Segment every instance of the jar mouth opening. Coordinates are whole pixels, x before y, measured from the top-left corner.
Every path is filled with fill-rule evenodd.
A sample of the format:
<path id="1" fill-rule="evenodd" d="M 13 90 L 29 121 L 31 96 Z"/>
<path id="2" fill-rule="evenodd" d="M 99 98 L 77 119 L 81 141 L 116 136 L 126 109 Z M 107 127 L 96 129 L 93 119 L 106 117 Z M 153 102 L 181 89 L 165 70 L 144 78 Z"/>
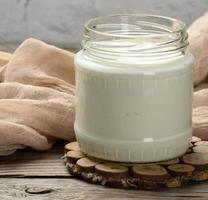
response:
<path id="1" fill-rule="evenodd" d="M 115 37 L 122 38 L 138 38 L 143 37 L 141 38 L 155 37 L 159 37 L 171 34 L 176 34 L 184 31 L 186 27 L 186 24 L 180 20 L 170 17 L 162 16 L 158 15 L 138 14 L 118 14 L 114 15 L 102 16 L 93 18 L 86 22 L 84 26 L 85 30 L 92 33 L 102 36 L 106 36 L 117 38 Z"/>
<path id="2" fill-rule="evenodd" d="M 85 28 L 82 42 L 82 46 L 86 53 L 91 57 L 107 60 L 112 60 L 112 62 L 119 58 L 130 57 L 134 59 L 146 60 L 153 59 L 160 59 L 163 57 L 173 57 L 183 55 L 188 45 L 188 35 L 186 31 L 185 25 L 182 21 L 169 17 L 161 16 L 157 15 L 137 14 L 129 14 L 123 15 L 112 15 L 101 17 L 94 18 L 85 23 Z"/>

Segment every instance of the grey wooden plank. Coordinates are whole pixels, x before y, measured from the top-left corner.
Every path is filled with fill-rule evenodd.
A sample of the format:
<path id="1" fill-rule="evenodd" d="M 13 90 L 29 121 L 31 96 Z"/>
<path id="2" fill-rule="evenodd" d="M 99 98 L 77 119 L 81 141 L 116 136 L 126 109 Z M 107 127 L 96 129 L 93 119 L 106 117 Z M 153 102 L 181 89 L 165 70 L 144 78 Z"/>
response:
<path id="1" fill-rule="evenodd" d="M 63 149 L 64 143 L 60 143 L 57 145 L 52 149 L 48 151 L 42 152 L 34 151 L 29 149 L 21 150 L 18 151 L 14 154 L 10 156 L 5 156 L 0 157 L 0 177 L 69 177 L 70 175 L 64 165 L 63 160 L 61 157 L 63 156 Z"/>
<path id="2" fill-rule="evenodd" d="M 169 189 L 157 191 L 131 190 L 125 190 L 108 188 L 91 184 L 86 183 L 72 178 L 66 178 L 60 179 L 53 178 L 49 179 L 43 178 L 36 179 L 20 178 L 0 178 L 0 195 L 1 199 L 6 200 L 22 200 L 26 199 L 33 200 L 47 200 L 56 199 L 61 200 L 72 199 L 81 200 L 83 199 L 96 200 L 103 199 L 101 200 L 110 199 L 117 200 L 121 199 L 130 200 L 138 199 L 147 200 L 171 200 L 175 199 L 179 200 L 183 200 L 198 199 L 196 200 L 208 199 L 208 183 L 201 183 L 186 187 L 178 189 Z M 35 193 L 42 192 L 47 194 L 30 194 Z"/>

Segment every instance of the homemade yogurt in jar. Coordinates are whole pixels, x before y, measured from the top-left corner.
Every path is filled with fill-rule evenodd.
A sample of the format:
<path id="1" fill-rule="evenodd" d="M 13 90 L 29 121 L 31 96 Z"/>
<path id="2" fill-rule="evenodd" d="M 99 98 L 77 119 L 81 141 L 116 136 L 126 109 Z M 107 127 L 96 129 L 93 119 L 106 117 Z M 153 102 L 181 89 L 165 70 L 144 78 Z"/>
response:
<path id="1" fill-rule="evenodd" d="M 188 38 L 184 23 L 178 20 L 171 18 L 159 16 L 145 15 L 116 15 L 92 19 L 85 24 L 85 29 L 82 43 L 83 49 L 77 53 L 75 58 L 76 72 L 76 109 L 75 132 L 82 151 L 91 156 L 113 161 L 130 162 L 151 162 L 170 159 L 181 155 L 186 152 L 192 132 L 192 71 L 194 59 L 190 53 L 186 50 L 188 43 L 187 38 Z"/>

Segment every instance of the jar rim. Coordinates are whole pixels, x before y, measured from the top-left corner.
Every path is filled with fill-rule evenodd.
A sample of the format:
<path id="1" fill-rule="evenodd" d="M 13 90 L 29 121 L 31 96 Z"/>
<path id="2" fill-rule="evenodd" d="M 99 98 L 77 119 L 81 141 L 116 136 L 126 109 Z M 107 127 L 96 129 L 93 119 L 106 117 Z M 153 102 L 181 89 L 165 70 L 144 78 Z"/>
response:
<path id="1" fill-rule="evenodd" d="M 82 43 L 82 46 L 87 55 L 96 59 L 102 60 L 110 60 L 113 62 L 119 58 L 130 57 L 133 59 L 147 60 L 152 59 L 161 59 L 162 57 L 169 58 L 184 55 L 188 44 L 188 36 L 185 23 L 177 19 L 158 15 L 138 14 L 117 14 L 94 18 L 85 23 L 84 28 L 85 26 Z"/>
<path id="2" fill-rule="evenodd" d="M 115 37 L 121 37 L 126 38 L 131 37 L 129 38 L 144 37 L 152 37 L 163 36 L 167 34 L 173 33 L 179 33 L 185 30 L 186 26 L 186 24 L 182 21 L 178 19 L 172 17 L 168 17 L 160 15 L 140 14 L 116 14 L 112 15 L 109 15 L 96 17 L 91 19 L 87 21 L 84 25 L 85 30 L 86 30 L 95 34 L 106 36 Z M 154 19 L 161 20 L 164 22 L 172 24 L 173 25 L 175 25 L 169 28 L 173 28 L 167 32 L 154 33 L 150 33 L 143 35 L 142 36 L 137 34 L 135 35 L 124 35 L 113 33 L 105 32 L 97 30 L 95 25 L 92 24 L 95 23 L 95 24 L 103 20 L 107 22 L 116 18 L 150 18 Z M 157 25 L 160 25 L 160 23 L 157 23 Z"/>

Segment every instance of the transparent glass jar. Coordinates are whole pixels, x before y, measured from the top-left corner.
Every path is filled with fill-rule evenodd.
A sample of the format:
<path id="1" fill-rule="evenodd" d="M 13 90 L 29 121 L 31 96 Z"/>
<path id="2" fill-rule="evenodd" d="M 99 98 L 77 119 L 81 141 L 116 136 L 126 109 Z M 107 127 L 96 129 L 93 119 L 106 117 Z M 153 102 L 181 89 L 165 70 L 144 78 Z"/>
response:
<path id="1" fill-rule="evenodd" d="M 76 136 L 82 151 L 91 156 L 109 160 L 127 162 L 151 162 L 171 159 L 180 155 L 186 152 L 192 132 L 192 71 L 194 59 L 190 53 L 186 50 L 188 43 L 188 38 L 184 23 L 178 20 L 166 17 L 149 15 L 116 15 L 91 19 L 85 25 L 85 29 L 82 44 L 83 49 L 77 53 L 75 57 L 76 75 L 76 116 L 74 128 Z"/>

